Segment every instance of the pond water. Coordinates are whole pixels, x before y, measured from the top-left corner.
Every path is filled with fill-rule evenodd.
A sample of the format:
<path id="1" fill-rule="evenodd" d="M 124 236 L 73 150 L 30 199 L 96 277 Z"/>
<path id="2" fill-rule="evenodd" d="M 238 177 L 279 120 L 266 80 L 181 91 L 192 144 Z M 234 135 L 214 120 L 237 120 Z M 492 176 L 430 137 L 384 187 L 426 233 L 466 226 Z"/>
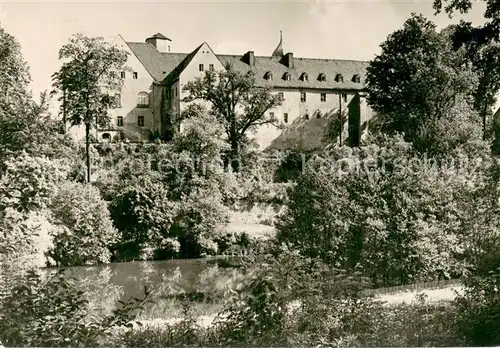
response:
<path id="1" fill-rule="evenodd" d="M 75 278 L 79 289 L 84 290 L 90 301 L 97 307 L 113 308 L 117 300 L 125 301 L 133 297 L 142 297 L 145 285 L 152 291 L 152 300 L 157 300 L 166 296 L 184 293 L 220 294 L 240 283 L 246 274 L 239 266 L 242 257 L 225 257 L 223 258 L 215 258 L 180 260 L 131 262 L 115 263 L 98 266 L 65 268 L 66 274 Z M 55 269 L 47 269 L 44 271 L 55 271 Z"/>

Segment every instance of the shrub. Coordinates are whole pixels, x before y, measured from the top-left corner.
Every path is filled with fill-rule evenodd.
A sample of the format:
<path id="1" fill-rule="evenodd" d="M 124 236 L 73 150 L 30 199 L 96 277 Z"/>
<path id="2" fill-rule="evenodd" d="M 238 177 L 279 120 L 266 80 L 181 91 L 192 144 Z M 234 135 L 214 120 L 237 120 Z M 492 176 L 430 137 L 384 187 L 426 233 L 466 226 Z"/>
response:
<path id="1" fill-rule="evenodd" d="M 133 299 L 114 311 L 112 315 L 108 315 L 96 317 L 89 316 L 88 303 L 82 291 L 76 289 L 73 284 L 75 280 L 68 277 L 62 272 L 58 272 L 47 280 L 43 279 L 40 274 L 30 271 L 24 280 L 16 285 L 8 296 L 0 300 L 0 340 L 9 346 L 75 346 L 79 347 L 94 346 L 102 343 L 102 339 L 109 335 L 109 331 L 117 327 L 124 326 L 130 327 L 137 311 L 142 308 L 147 300 L 148 292 L 141 298 Z"/>
<path id="2" fill-rule="evenodd" d="M 118 233 L 111 221 L 107 205 L 102 199 L 97 188 L 87 184 L 71 183 L 65 183 L 56 193 L 50 205 L 55 223 L 64 226 L 64 230 L 54 236 L 54 248 L 51 252 L 51 257 L 61 266 L 72 266 L 91 265 L 109 262 L 111 257 L 110 247 L 118 240 Z"/>
<path id="3" fill-rule="evenodd" d="M 230 299 L 225 308 L 220 314 L 216 329 L 221 340 L 225 344 L 243 343 L 248 344 L 282 344 L 293 343 L 297 344 L 317 342 L 322 339 L 331 341 L 335 338 L 339 338 L 354 328 L 362 328 L 363 314 L 370 302 L 361 292 L 367 285 L 366 279 L 355 273 L 351 274 L 335 270 L 318 260 L 307 258 L 286 249 L 277 249 L 274 254 L 258 260 L 259 267 L 248 277 Z M 294 310 L 289 305 L 298 301 L 298 308 Z"/>
<path id="4" fill-rule="evenodd" d="M 478 346 L 496 346 L 500 344 L 500 317 L 498 313 L 498 308 L 500 308 L 500 277 L 500 268 L 495 271 L 492 271 L 490 275 L 485 277 L 481 277 L 473 276 L 465 281 L 465 291 L 463 295 L 459 296 L 455 299 L 455 305 L 457 310 L 456 323 L 457 331 L 467 344 Z"/>
<path id="5" fill-rule="evenodd" d="M 412 152 L 411 145 L 395 138 L 380 146 L 370 145 L 359 148 L 335 148 L 330 152 L 309 161 L 306 173 L 289 192 L 287 205 L 277 224 L 277 240 L 288 243 L 309 257 L 319 257 L 337 267 L 352 269 L 357 267 L 378 286 L 403 284 L 418 280 L 457 277 L 467 272 L 469 264 L 465 258 L 467 243 L 477 232 L 475 226 L 468 223 L 472 211 L 478 207 L 472 197 L 483 186 L 484 168 L 474 166 L 469 161 L 469 167 L 463 169 L 453 160 L 454 168 L 425 158 L 415 156 Z"/>
<path id="6" fill-rule="evenodd" d="M 27 212 L 32 210 L 41 209 L 46 207 L 53 193 L 66 178 L 69 170 L 68 166 L 62 160 L 52 160 L 45 157 L 33 157 L 23 152 L 15 158 L 10 159 L 5 162 L 5 171 L 0 176 L 0 211 L 8 207 L 15 209 L 21 212 Z"/>

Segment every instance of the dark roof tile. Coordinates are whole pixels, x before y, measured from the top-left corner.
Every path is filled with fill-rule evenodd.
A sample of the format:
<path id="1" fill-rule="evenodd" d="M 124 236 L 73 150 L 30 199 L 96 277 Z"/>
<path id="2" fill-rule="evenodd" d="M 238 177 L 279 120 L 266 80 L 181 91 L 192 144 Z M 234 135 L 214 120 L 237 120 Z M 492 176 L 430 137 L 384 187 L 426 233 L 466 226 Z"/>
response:
<path id="1" fill-rule="evenodd" d="M 170 41 L 172 41 L 172 40 L 160 33 L 157 33 L 147 39 L 162 39 Z"/>
<path id="2" fill-rule="evenodd" d="M 183 53 L 161 53 L 152 45 L 148 43 L 138 42 L 126 42 L 134 54 L 144 66 L 147 71 L 153 78 L 157 82 L 162 80 L 171 72 L 186 58 L 187 54 Z"/>
<path id="3" fill-rule="evenodd" d="M 294 57 L 294 68 L 289 68 L 281 62 L 280 57 L 269 57 L 255 56 L 255 66 L 250 67 L 240 55 L 216 55 L 223 65 L 230 64 L 237 70 L 243 73 L 254 72 L 257 84 L 261 86 L 267 86 L 280 88 L 335 89 L 360 90 L 364 88 L 363 81 L 368 63 L 364 61 L 303 58 Z M 167 82 L 172 82 L 189 63 L 199 47 L 189 54 L 185 53 L 161 53 L 148 43 L 127 42 L 130 48 L 157 83 L 168 77 Z M 311 78 L 307 81 L 301 81 L 300 76 L 304 73 L 316 77 L 323 73 L 327 76 L 326 81 L 320 81 L 315 78 Z M 271 72 L 276 78 L 268 81 L 264 77 L 267 72 Z M 353 77 L 356 73 L 361 76 L 361 83 L 353 82 Z M 285 80 L 277 77 L 283 76 L 287 71 L 291 76 L 291 80 Z M 339 74 L 344 76 L 343 82 L 335 81 Z"/>

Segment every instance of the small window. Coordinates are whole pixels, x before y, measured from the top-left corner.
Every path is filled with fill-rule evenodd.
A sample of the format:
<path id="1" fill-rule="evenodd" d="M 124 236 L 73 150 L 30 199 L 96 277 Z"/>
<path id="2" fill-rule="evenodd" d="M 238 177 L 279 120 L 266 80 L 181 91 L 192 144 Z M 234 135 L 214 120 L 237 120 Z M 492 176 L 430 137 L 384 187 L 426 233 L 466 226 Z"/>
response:
<path id="1" fill-rule="evenodd" d="M 301 80 L 307 82 L 308 80 L 308 74 L 306 73 L 302 73 L 301 78 Z"/>
<path id="2" fill-rule="evenodd" d="M 122 106 L 121 101 L 121 94 L 115 94 L 114 99 L 115 99 L 114 103 L 115 101 L 115 106 L 118 108 Z"/>
<path id="3" fill-rule="evenodd" d="M 118 116 L 117 119 L 117 126 L 123 126 L 123 116 Z"/>
<path id="4" fill-rule="evenodd" d="M 319 76 L 319 81 L 324 82 L 326 82 L 326 75 L 323 73 L 322 72 Z"/>
<path id="5" fill-rule="evenodd" d="M 144 116 L 138 116 L 137 119 L 137 124 L 139 127 L 143 127 L 144 125 Z"/>
<path id="6" fill-rule="evenodd" d="M 337 74 L 335 78 L 335 81 L 338 82 L 342 83 L 344 81 L 343 76 L 342 74 Z"/>
<path id="7" fill-rule="evenodd" d="M 321 97 L 319 98 L 321 98 L 321 102 L 326 102 L 326 93 L 321 93 Z"/>
<path id="8" fill-rule="evenodd" d="M 287 71 L 283 76 L 283 79 L 287 81 L 291 81 L 291 73 L 290 75 Z"/>
<path id="9" fill-rule="evenodd" d="M 204 64 L 199 64 L 199 71 L 202 72 L 204 71 Z"/>
<path id="10" fill-rule="evenodd" d="M 284 96 L 284 92 L 278 92 L 278 95 L 281 101 L 285 100 Z"/>
<path id="11" fill-rule="evenodd" d="M 307 112 L 305 115 L 305 119 L 308 120 L 309 120 L 309 115 Z"/>
<path id="12" fill-rule="evenodd" d="M 284 123 L 288 123 L 288 113 L 284 113 Z"/>
<path id="13" fill-rule="evenodd" d="M 306 102 L 306 94 L 305 92 L 301 92 L 301 102 Z"/>
<path id="14" fill-rule="evenodd" d="M 137 105 L 140 107 L 149 107 L 149 94 L 146 92 L 140 92 L 138 95 Z"/>
<path id="15" fill-rule="evenodd" d="M 355 83 L 360 83 L 360 75 L 356 74 L 352 77 L 354 78 L 351 80 Z"/>
<path id="16" fill-rule="evenodd" d="M 273 76 L 271 72 L 266 72 L 265 76 L 263 77 L 267 80 L 273 80 Z"/>
<path id="17" fill-rule="evenodd" d="M 347 102 L 347 94 L 346 93 L 342 93 L 342 97 L 344 102 Z"/>
<path id="18" fill-rule="evenodd" d="M 209 71 L 214 71 L 214 64 L 209 64 Z"/>
<path id="19" fill-rule="evenodd" d="M 137 79 L 138 77 L 138 73 L 137 72 L 133 72 L 133 79 Z"/>
<path id="20" fill-rule="evenodd" d="M 123 79 L 125 79 L 126 75 L 126 72 L 125 71 L 121 71 L 120 73 L 120 77 Z"/>

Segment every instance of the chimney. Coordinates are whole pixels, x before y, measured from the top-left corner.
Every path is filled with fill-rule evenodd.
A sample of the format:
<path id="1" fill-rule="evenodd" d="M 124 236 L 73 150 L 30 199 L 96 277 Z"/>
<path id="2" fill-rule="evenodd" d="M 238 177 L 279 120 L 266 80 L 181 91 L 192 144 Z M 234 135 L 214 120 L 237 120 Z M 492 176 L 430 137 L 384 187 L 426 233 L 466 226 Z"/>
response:
<path id="1" fill-rule="evenodd" d="M 284 61 L 285 65 L 289 68 L 294 68 L 294 66 L 293 53 L 287 53 L 284 58 L 285 58 Z"/>
<path id="2" fill-rule="evenodd" d="M 246 62 L 250 67 L 255 66 L 255 60 L 254 51 L 248 51 L 246 54 Z"/>

